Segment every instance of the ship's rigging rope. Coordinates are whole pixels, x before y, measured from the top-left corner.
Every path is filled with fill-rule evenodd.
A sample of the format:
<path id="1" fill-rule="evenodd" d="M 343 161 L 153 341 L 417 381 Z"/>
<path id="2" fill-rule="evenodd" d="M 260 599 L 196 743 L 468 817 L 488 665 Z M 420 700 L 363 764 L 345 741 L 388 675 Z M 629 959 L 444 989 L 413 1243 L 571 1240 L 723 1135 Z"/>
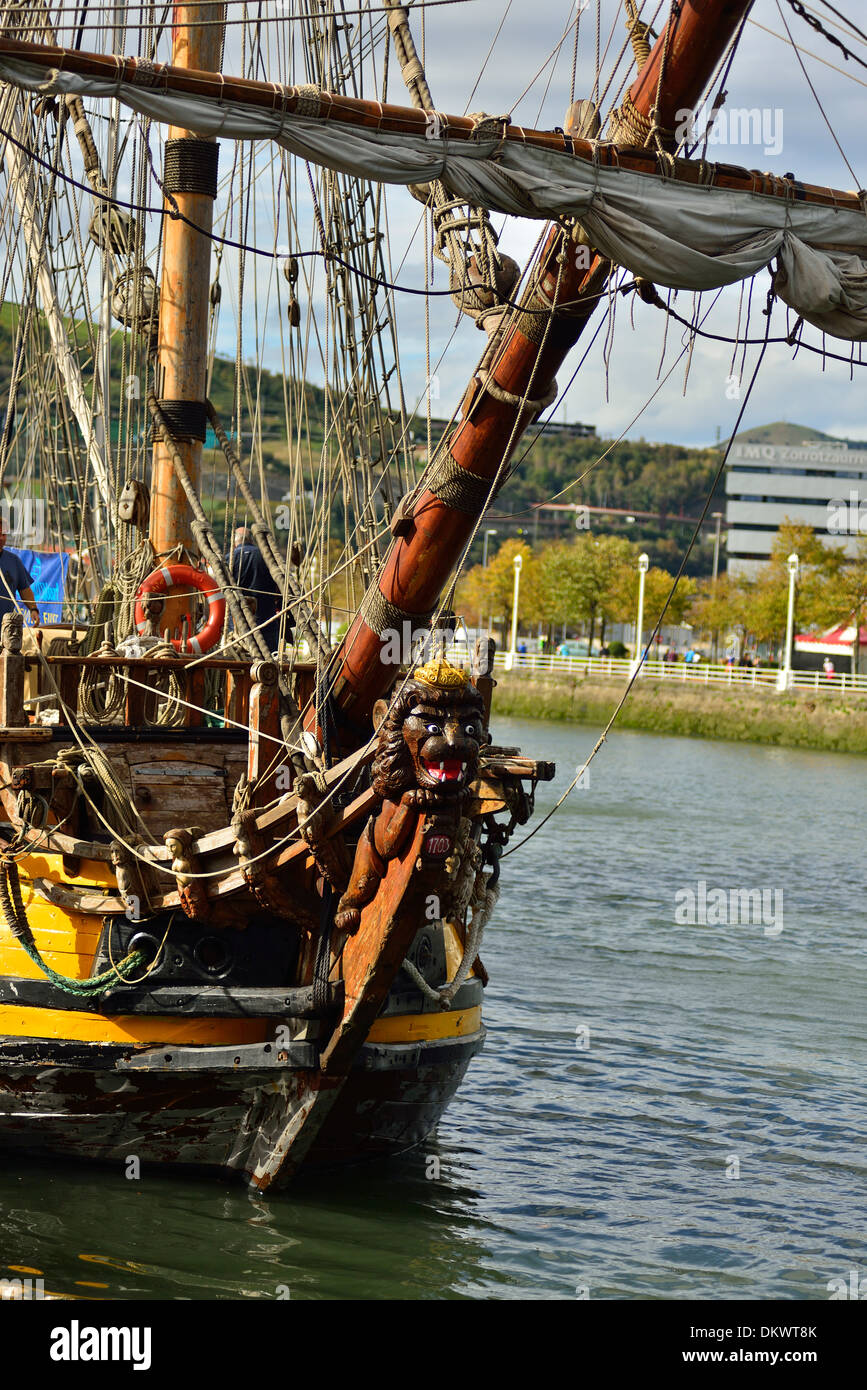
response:
<path id="1" fill-rule="evenodd" d="M 806 68 L 800 51 L 793 37 L 779 0 L 774 0 L 782 23 L 795 54 L 805 80 L 824 121 L 851 176 L 857 189 L 862 189 L 863 185 L 856 174 L 845 152 Z"/>
<path id="2" fill-rule="evenodd" d="M 193 29 L 205 28 L 254 27 L 260 31 L 272 26 L 279 31 L 288 24 L 301 23 L 310 17 L 311 10 L 297 14 L 287 13 L 285 0 L 258 0 L 255 17 L 247 13 L 235 19 L 229 14 L 219 19 L 207 18 L 186 20 L 186 27 Z M 84 15 L 79 0 L 57 0 L 51 7 L 54 14 L 71 16 L 68 23 L 55 26 L 58 32 L 70 30 L 74 36 L 83 31 L 83 25 L 87 18 L 108 13 L 116 23 L 118 7 L 116 3 L 95 4 L 88 2 L 84 7 Z M 348 18 L 368 19 L 387 13 L 387 4 L 370 4 L 360 8 L 312 9 L 312 17 L 316 19 L 342 20 Z M 142 33 L 152 31 L 163 32 L 166 27 L 166 18 L 148 21 L 141 12 L 162 7 L 164 14 L 171 9 L 169 5 L 148 4 L 146 0 L 124 5 L 125 12 L 139 11 L 138 19 L 128 21 L 130 28 Z M 411 9 L 415 11 L 472 4 L 477 0 L 411 0 Z M 263 3 L 271 3 L 280 12 L 271 16 L 263 12 Z M 245 0 L 238 0 L 238 6 L 246 11 L 250 8 Z M 107 28 L 110 35 L 113 27 L 101 22 L 99 29 Z"/>
<path id="3" fill-rule="evenodd" d="M 846 26 L 857 34 L 862 39 L 867 43 L 867 34 L 856 25 L 852 20 L 848 18 L 839 10 L 827 0 L 819 0 L 822 5 L 843 21 Z"/>
<path id="4" fill-rule="evenodd" d="M 285 566 L 277 550 L 275 539 L 248 484 L 239 460 L 223 428 L 213 404 L 208 400 L 208 416 L 224 455 L 253 520 L 251 531 L 262 558 L 281 594 L 288 588 L 294 602 L 300 606 L 301 594 L 300 587 L 292 576 L 290 566 Z M 314 652 L 327 660 L 331 654 L 330 646 L 319 624 L 305 606 L 303 611 L 305 629 Z"/>
<path id="5" fill-rule="evenodd" d="M 136 560 L 130 565 L 126 575 L 127 583 L 122 583 L 121 587 L 125 590 L 123 597 L 124 606 L 128 605 L 132 596 L 131 591 L 133 574 L 140 568 L 145 569 L 149 555 L 146 544 L 140 548 Z M 353 274 L 359 275 L 376 288 L 388 288 L 389 282 L 383 274 L 373 275 L 363 267 L 358 265 L 357 261 L 343 256 L 344 267 Z M 112 197 L 108 194 L 103 194 L 99 188 L 95 188 L 90 191 L 92 196 L 96 197 L 97 201 L 108 207 L 122 206 L 121 200 Z M 76 189 L 82 192 L 88 192 L 87 186 L 67 176 L 67 187 Z M 145 206 L 144 199 L 132 197 L 130 201 L 132 208 Z M 117 825 L 109 822 L 104 817 L 100 816 L 106 826 L 113 834 L 117 834 Z M 70 711 L 63 707 L 73 727 L 75 723 L 76 711 Z M 89 312 L 85 314 L 85 319 L 88 325 L 93 322 L 93 317 Z M 249 242 L 246 239 L 238 243 L 242 250 L 247 246 Z M 111 819 L 116 822 L 119 817 L 114 809 L 111 814 Z M 362 549 L 369 549 L 375 540 L 367 542 Z M 406 437 L 406 424 L 403 423 L 402 437 Z M 339 205 L 341 199 L 335 195 L 333 202 Z M 85 797 L 89 800 L 86 789 L 82 787 Z M 145 856 L 138 855 L 143 861 L 148 862 Z M 322 593 L 322 580 L 320 579 L 319 588 Z M 371 324 L 371 340 L 373 335 L 373 324 Z M 96 813 L 100 815 L 98 808 L 93 806 Z M 138 853 L 133 846 L 132 853 Z M 78 248 L 80 254 L 81 246 L 79 241 Z M 147 143 L 143 141 L 143 150 Z M 380 530 L 377 526 L 377 538 Z M 93 350 L 95 351 L 96 345 L 94 341 Z M 329 255 L 333 263 L 334 257 Z M 119 621 L 123 622 L 122 616 Z M 311 587 L 315 589 L 315 584 Z"/>
<path id="6" fill-rule="evenodd" d="M 805 21 L 815 31 L 820 34 L 832 45 L 839 49 L 845 59 L 851 58 L 862 67 L 867 68 L 867 62 L 847 47 L 837 36 L 830 33 L 823 25 L 820 19 L 810 12 L 801 0 L 787 0 L 787 2 L 797 15 Z"/>
<path id="7" fill-rule="evenodd" d="M 45 282 L 52 286 L 56 312 L 76 324 L 76 331 L 63 335 L 66 364 L 58 368 L 57 353 L 41 346 L 38 319 L 33 326 L 29 373 L 39 382 L 31 387 L 26 415 L 19 433 L 31 437 L 37 427 L 43 432 L 42 456 L 35 468 L 32 456 L 27 465 L 31 476 L 39 479 L 59 548 L 72 532 L 76 545 L 74 592 L 67 591 L 69 604 L 75 612 L 87 568 L 98 586 L 104 573 L 104 543 L 111 540 L 114 520 L 109 499 L 117 493 L 117 460 L 108 440 L 94 445 L 97 456 L 103 450 L 109 485 L 93 475 L 94 446 L 88 443 L 84 470 L 81 465 L 79 430 L 88 438 L 107 425 L 104 369 L 109 359 L 100 338 L 106 319 L 95 329 L 88 282 L 87 259 L 96 244 L 117 269 L 114 300 L 124 322 L 135 329 L 138 321 L 136 284 L 140 279 L 142 222 L 133 223 L 109 201 L 100 203 L 99 215 L 91 219 L 91 234 L 82 241 L 75 185 L 63 179 L 68 215 L 67 231 L 61 225 L 62 196 L 57 188 L 55 233 L 31 253 L 36 257 L 42 298 Z M 73 127 L 82 153 L 85 175 L 94 193 L 111 192 L 118 151 L 112 135 L 109 144 L 109 177 L 105 176 L 90 124 L 80 100 L 21 103 L 10 89 L 4 92 L 4 127 L 13 124 L 33 132 L 26 143 L 54 145 Z M 57 42 L 49 8 L 42 0 L 25 8 L 6 4 L 3 9 L 6 30 L 19 37 Z M 21 178 L 11 178 L 19 204 L 30 205 L 30 216 L 51 210 L 52 200 L 35 180 L 26 190 Z M 128 381 L 130 367 L 138 367 L 139 340 L 135 333 L 121 338 L 121 374 Z M 128 392 L 124 448 L 129 461 L 134 407 Z M 71 375 L 79 377 L 79 398 L 72 413 L 66 401 Z M 6 261 L 7 277 L 14 260 L 14 230 L 3 226 L 10 243 Z M 125 546 L 125 527 L 114 535 L 116 557 L 121 560 Z M 102 482 L 101 494 L 92 506 L 82 505 L 96 481 Z M 82 389 L 89 369 L 92 381 L 91 406 L 88 412 Z M 6 161 L 12 171 L 11 152 L 26 141 L 6 141 Z M 129 254 L 133 268 L 124 270 L 118 254 Z M 49 171 L 58 162 L 54 156 L 41 162 Z M 54 138 L 48 139 L 52 113 L 57 127 Z M 41 161 L 28 155 L 35 170 Z M 65 149 L 62 163 L 70 163 Z M 103 276 L 103 304 L 107 282 Z M 117 305 L 119 291 L 125 304 Z M 130 246 L 129 229 L 135 232 Z"/>
<path id="8" fill-rule="evenodd" d="M 501 486 L 505 478 L 511 451 L 519 435 L 522 420 L 527 411 L 539 364 L 543 357 L 545 347 L 559 307 L 558 300 L 568 252 L 562 242 L 557 258 L 557 275 L 554 289 L 548 309 L 548 315 L 532 368 L 527 377 L 527 383 L 521 399 L 513 402 L 516 412 L 508 440 L 505 446 L 497 469 L 491 481 L 487 500 L 480 510 L 444 597 L 437 610 L 433 623 L 434 628 L 439 628 L 445 615 L 451 611 L 458 579 L 478 533 L 484 522 L 488 505 Z M 506 342 L 504 333 L 499 339 L 501 346 Z"/>

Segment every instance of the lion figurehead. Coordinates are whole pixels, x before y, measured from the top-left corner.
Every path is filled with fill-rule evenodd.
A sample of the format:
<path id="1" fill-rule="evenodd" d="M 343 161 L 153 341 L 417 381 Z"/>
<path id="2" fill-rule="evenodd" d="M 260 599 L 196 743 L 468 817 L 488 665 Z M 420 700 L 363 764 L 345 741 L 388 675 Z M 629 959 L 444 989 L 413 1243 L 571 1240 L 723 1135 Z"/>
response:
<path id="1" fill-rule="evenodd" d="M 484 710 L 480 693 L 465 674 L 442 659 L 434 659 L 418 670 L 399 691 L 380 726 L 377 752 L 372 765 L 372 786 L 381 798 L 397 799 L 407 790 L 418 788 L 450 795 L 462 792 L 476 775 L 480 749 L 489 740 L 484 727 Z"/>

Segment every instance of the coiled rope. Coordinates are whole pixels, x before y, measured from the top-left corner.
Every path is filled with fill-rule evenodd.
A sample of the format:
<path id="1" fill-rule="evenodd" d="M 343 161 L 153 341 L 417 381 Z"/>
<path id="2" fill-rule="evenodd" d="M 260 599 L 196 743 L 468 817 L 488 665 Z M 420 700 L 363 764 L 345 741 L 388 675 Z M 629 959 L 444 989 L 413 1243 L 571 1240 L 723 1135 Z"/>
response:
<path id="1" fill-rule="evenodd" d="M 6 926 L 28 956 L 44 975 L 63 992 L 80 997 L 88 997 L 102 993 L 118 981 L 125 983 L 123 969 L 135 969 L 147 962 L 143 951 L 135 950 L 100 974 L 84 980 L 76 980 L 58 973 L 44 961 L 35 942 L 27 917 L 21 894 L 19 871 L 14 859 L 5 854 L 0 861 L 0 906 Z"/>
<path id="2" fill-rule="evenodd" d="M 106 724 L 121 720 L 125 706 L 126 686 L 115 669 L 84 666 L 79 684 L 79 704 L 84 722 Z M 98 654 L 104 656 L 114 654 L 109 641 L 103 641 Z"/>

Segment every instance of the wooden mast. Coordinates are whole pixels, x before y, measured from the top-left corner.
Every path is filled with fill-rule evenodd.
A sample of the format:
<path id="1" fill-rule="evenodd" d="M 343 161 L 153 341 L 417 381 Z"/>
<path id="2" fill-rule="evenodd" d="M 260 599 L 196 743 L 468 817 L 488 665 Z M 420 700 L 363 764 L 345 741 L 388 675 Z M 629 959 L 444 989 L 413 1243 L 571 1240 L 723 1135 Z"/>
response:
<path id="1" fill-rule="evenodd" d="M 335 655 L 334 697 L 341 720 L 361 733 L 366 727 L 375 701 L 387 691 L 395 676 L 395 667 L 382 660 L 384 630 L 424 629 L 487 501 L 492 481 L 539 409 L 520 409 L 522 399 L 545 400 L 558 369 L 596 307 L 610 264 L 595 254 L 587 271 L 577 264 L 577 245 L 559 228 L 553 228 L 540 258 L 539 267 L 522 301 L 525 312 L 516 314 L 507 329 L 490 376 L 497 398 L 476 377 L 463 402 L 463 416 L 430 485 L 422 491 L 391 548 L 379 578 Z M 663 132 L 675 127 L 678 110 L 696 105 L 718 62 L 752 4 L 752 0 L 681 0 L 629 92 L 630 114 L 649 120 L 654 106 L 657 128 Z M 555 301 L 570 307 L 546 313 Z"/>
<path id="2" fill-rule="evenodd" d="M 165 218 L 159 324 L 157 389 L 160 405 L 179 443 L 181 456 L 194 486 L 198 489 L 207 421 L 206 398 L 207 343 L 211 249 L 210 238 L 176 217 Z M 210 232 L 217 186 L 217 142 L 172 125 L 165 146 L 164 181 L 166 211 L 177 210 L 196 225 Z M 174 5 L 172 60 L 176 67 L 220 71 L 226 4 L 213 2 Z M 154 446 L 151 494 L 151 539 L 158 556 L 191 541 L 189 506 L 173 467 L 170 449 L 160 440 Z"/>

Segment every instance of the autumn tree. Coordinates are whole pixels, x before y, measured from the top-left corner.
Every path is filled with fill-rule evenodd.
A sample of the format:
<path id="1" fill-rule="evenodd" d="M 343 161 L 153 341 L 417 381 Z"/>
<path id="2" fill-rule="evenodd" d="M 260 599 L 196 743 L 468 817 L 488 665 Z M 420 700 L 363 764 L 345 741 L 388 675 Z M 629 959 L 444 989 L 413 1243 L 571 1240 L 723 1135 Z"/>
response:
<path id="1" fill-rule="evenodd" d="M 652 566 L 647 572 L 645 584 L 644 618 L 645 630 L 653 631 L 665 611 L 663 621 L 667 626 L 677 626 L 683 623 L 696 589 L 696 580 L 682 575 L 673 593 L 674 576 L 660 567 Z M 671 598 L 667 608 L 664 608 L 670 594 Z"/>
<path id="2" fill-rule="evenodd" d="M 860 632 L 867 616 L 867 537 L 858 536 L 855 555 L 848 556 L 837 550 L 831 573 L 827 575 L 825 582 L 817 601 L 820 612 L 819 623 L 822 627 L 829 627 L 839 622 L 850 623 L 854 630 L 851 667 L 852 674 L 858 674 L 860 662 Z"/>
<path id="3" fill-rule="evenodd" d="M 755 577 L 743 579 L 740 586 L 742 597 L 742 625 L 757 641 L 779 646 L 783 645 L 786 628 L 789 584 L 788 555 L 798 555 L 799 565 L 796 587 L 796 629 L 808 629 L 823 621 L 828 609 L 828 582 L 840 565 L 840 553 L 825 547 L 809 525 L 787 519 L 779 528 L 769 561 Z"/>
<path id="4" fill-rule="evenodd" d="M 476 566 L 463 577 L 456 592 L 456 602 L 461 609 L 478 619 L 480 627 L 484 624 L 488 615 L 502 619 L 505 632 L 510 629 L 514 586 L 514 557 L 520 553 L 523 559 L 519 602 L 521 611 L 530 618 L 537 601 L 537 587 L 535 583 L 533 551 L 523 540 L 513 538 L 505 541 L 486 567 Z"/>
<path id="5" fill-rule="evenodd" d="M 625 597 L 628 586 L 628 575 L 635 572 L 636 560 L 636 547 L 624 538 L 612 535 L 595 536 L 588 534 L 573 542 L 579 566 L 576 588 L 576 595 L 579 606 L 576 616 L 589 624 L 589 648 L 591 652 L 597 624 L 599 622 L 603 644 L 605 628 L 609 622 L 628 621 L 628 602 Z"/>

